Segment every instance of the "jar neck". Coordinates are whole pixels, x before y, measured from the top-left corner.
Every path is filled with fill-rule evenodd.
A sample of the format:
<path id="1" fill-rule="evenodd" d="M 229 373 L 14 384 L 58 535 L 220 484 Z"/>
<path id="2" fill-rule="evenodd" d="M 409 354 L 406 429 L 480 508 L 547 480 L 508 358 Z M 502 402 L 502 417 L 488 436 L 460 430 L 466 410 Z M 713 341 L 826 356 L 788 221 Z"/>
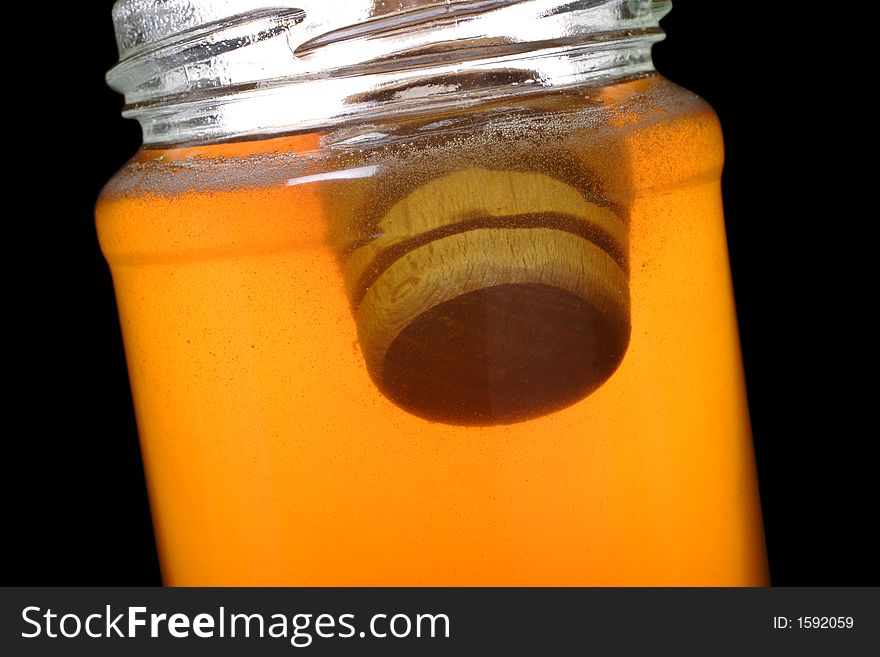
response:
<path id="1" fill-rule="evenodd" d="M 664 37 L 658 22 L 671 6 L 670 0 L 424 0 L 331 2 L 327 0 L 299 0 L 296 7 L 261 7 L 257 0 L 118 0 L 113 11 L 121 61 L 107 74 L 108 85 L 126 95 L 123 115 L 141 122 L 145 146 L 211 142 L 322 129 L 355 121 L 363 123 L 389 117 L 468 106 L 509 97 L 614 81 L 652 72 L 651 45 Z"/>

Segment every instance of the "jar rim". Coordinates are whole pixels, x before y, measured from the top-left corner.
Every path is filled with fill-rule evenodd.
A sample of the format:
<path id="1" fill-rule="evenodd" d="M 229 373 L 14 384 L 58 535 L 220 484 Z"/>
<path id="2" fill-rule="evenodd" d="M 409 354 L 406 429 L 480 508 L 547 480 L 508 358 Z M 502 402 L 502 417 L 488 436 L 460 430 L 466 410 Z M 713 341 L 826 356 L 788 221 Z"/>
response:
<path id="1" fill-rule="evenodd" d="M 506 93 L 526 93 L 581 84 L 600 77 L 636 75 L 653 71 L 649 47 L 664 36 L 658 22 L 669 9 L 669 0 L 395 0 L 365 0 L 333 4 L 324 0 L 290 0 L 268 6 L 261 0 L 118 0 L 112 9 L 120 60 L 107 74 L 108 85 L 125 95 L 124 116 L 140 120 L 146 144 L 200 141 L 311 129 L 377 113 L 391 114 L 428 103 L 477 102 Z"/>

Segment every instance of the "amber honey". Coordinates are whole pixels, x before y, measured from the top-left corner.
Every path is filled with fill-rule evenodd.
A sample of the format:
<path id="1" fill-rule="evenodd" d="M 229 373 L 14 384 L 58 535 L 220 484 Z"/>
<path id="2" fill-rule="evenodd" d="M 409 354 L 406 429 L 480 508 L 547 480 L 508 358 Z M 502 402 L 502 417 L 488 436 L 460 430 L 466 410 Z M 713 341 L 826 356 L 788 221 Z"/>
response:
<path id="1" fill-rule="evenodd" d="M 325 132 L 197 147 L 144 150 L 107 186 L 97 206 L 98 230 L 116 288 L 164 581 L 172 585 L 758 585 L 767 583 L 762 529 L 719 189 L 724 147 L 716 117 L 702 101 L 653 76 L 588 94 L 564 94 L 497 109 L 486 119 L 420 134 L 445 117 L 416 118 L 400 133 L 371 142 Z"/>

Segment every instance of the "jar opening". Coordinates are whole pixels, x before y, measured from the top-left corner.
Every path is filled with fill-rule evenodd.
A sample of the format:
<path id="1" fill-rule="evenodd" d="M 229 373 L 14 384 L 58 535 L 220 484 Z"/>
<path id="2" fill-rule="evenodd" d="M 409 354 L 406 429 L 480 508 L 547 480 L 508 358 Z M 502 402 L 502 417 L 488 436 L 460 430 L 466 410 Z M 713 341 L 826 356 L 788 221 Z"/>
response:
<path id="1" fill-rule="evenodd" d="M 108 84 L 126 96 L 125 116 L 141 121 L 145 144 L 190 143 L 309 130 L 377 116 L 413 112 L 428 106 L 468 105 L 514 94 L 532 93 L 653 72 L 650 47 L 664 36 L 658 22 L 670 7 L 668 0 L 422 0 L 327 2 L 323 0 L 296 0 L 289 6 L 266 7 L 258 0 L 118 0 L 113 11 L 120 61 L 107 75 Z"/>

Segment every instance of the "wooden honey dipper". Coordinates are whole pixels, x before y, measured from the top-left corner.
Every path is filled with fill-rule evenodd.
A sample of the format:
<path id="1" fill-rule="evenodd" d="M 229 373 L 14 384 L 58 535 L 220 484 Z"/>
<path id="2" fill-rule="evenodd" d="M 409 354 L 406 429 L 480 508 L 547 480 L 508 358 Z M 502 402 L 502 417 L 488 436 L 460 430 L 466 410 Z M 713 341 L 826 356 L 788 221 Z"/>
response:
<path id="1" fill-rule="evenodd" d="M 407 411 L 430 420 L 460 425 L 491 425 L 528 420 L 563 408 L 589 395 L 616 370 L 626 350 L 630 332 L 626 223 L 611 209 L 592 203 L 574 186 L 541 172 L 471 167 L 445 173 L 427 181 L 392 204 L 373 226 L 370 235 L 344 249 L 340 257 L 367 367 L 376 385 L 389 399 Z"/>

